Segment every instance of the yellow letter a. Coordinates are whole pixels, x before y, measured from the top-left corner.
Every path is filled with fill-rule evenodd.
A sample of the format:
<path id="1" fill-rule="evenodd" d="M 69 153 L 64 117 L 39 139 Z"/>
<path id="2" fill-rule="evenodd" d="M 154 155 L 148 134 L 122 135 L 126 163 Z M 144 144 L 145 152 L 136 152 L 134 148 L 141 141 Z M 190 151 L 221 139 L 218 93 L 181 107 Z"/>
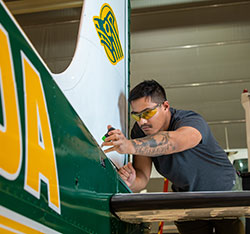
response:
<path id="1" fill-rule="evenodd" d="M 26 159 L 25 182 L 24 189 L 39 199 L 40 197 L 40 181 L 42 180 L 48 185 L 48 194 L 49 206 L 57 212 L 60 213 L 60 202 L 58 178 L 56 160 L 54 151 L 53 142 L 47 108 L 43 88 L 39 74 L 23 53 L 22 54 L 24 81 L 25 100 L 26 122 Z"/>

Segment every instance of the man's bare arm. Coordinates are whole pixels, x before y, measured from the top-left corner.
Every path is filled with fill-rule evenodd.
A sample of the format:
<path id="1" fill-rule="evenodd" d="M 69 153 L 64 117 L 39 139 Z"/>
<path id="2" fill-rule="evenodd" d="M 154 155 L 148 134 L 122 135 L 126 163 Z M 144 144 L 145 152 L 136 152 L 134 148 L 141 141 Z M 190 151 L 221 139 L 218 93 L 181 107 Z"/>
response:
<path id="1" fill-rule="evenodd" d="M 161 155 L 165 155 L 183 151 L 194 147 L 200 143 L 202 138 L 201 133 L 196 129 L 192 127 L 182 127 L 174 131 L 161 131 L 155 134 L 147 136 L 143 138 L 139 138 L 131 140 L 129 140 L 123 135 L 121 131 L 117 129 L 109 132 L 109 137 L 106 138 L 102 145 L 103 146 L 112 146 L 104 151 L 106 153 L 110 152 L 115 151 L 122 154 L 126 153 L 129 154 L 139 155 L 152 157 Z"/>
<path id="2" fill-rule="evenodd" d="M 194 128 L 190 127 L 183 127 L 175 131 L 162 131 L 152 135 L 142 138 L 138 138 L 131 141 L 134 147 L 134 154 L 136 155 L 153 156 L 157 156 L 165 154 L 169 154 L 186 150 L 187 149 L 195 147 L 200 142 L 202 138 L 200 132 Z"/>
<path id="3" fill-rule="evenodd" d="M 149 181 L 151 173 L 152 167 L 152 159 L 149 157 L 142 156 L 138 155 L 134 155 L 133 158 L 133 165 L 136 171 L 136 178 L 134 183 L 132 187 L 131 185 L 131 190 L 134 192 L 138 192 L 144 189 L 147 185 Z"/>
<path id="4" fill-rule="evenodd" d="M 130 188 L 133 192 L 138 192 L 145 188 L 149 181 L 152 167 L 152 161 L 150 157 L 141 156 L 137 155 L 133 155 L 133 166 L 130 162 L 126 165 L 120 168 L 118 172 L 121 177 L 124 181 Z"/>

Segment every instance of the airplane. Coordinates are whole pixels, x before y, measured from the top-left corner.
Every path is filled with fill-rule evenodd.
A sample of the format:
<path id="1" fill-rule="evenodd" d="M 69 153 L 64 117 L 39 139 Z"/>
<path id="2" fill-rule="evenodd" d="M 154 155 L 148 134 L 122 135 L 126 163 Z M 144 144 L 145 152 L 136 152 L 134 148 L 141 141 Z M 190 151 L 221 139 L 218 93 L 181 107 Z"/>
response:
<path id="1" fill-rule="evenodd" d="M 102 136 L 105 135 L 107 123 L 122 130 L 127 135 L 128 121 L 128 107 L 127 100 L 129 85 L 129 31 L 128 20 L 129 0 L 84 1 L 76 51 L 72 63 L 62 74 L 53 74 L 43 61 L 2 0 L 0 0 L 0 233 L 92 233 L 99 234 L 112 233 L 123 234 L 150 233 L 150 223 L 165 220 L 187 220 L 199 218 L 207 219 L 250 216 L 250 192 L 201 192 L 133 194 L 117 173 L 116 168 L 127 163 L 127 155 L 105 155 L 100 145 Z"/>

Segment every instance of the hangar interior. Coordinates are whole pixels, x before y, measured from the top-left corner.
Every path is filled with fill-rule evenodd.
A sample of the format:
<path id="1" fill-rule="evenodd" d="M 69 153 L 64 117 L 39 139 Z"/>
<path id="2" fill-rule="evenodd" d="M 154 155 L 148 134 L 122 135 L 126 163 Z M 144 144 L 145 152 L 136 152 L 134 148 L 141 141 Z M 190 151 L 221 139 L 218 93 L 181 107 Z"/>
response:
<path id="1" fill-rule="evenodd" d="M 155 79 L 164 86 L 170 105 L 178 109 L 189 109 L 200 113 L 208 123 L 218 142 L 224 149 L 242 153 L 247 157 L 245 113 L 241 103 L 241 94 L 244 89 L 250 89 L 250 1 L 211 0 L 131 0 L 130 35 L 130 81 L 131 87 L 144 80 Z M 82 5 L 82 1 L 74 0 L 43 0 L 39 1 L 25 0 L 5 0 L 5 2 L 31 41 L 53 73 L 59 73 L 65 70 L 71 61 L 75 50 Z M 163 179 L 154 173 L 146 190 L 151 192 L 163 190 Z M 174 232 L 171 225 L 165 225 L 165 233 Z"/>

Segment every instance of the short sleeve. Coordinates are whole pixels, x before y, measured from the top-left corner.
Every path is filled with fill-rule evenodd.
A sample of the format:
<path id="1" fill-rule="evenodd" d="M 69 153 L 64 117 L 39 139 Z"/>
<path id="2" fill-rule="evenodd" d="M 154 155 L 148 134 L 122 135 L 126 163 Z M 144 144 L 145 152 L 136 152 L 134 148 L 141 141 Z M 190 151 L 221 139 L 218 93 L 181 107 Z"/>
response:
<path id="1" fill-rule="evenodd" d="M 176 124 L 176 129 L 180 128 L 181 127 L 188 126 L 192 127 L 196 129 L 201 133 L 202 137 L 202 143 L 206 143 L 207 141 L 209 129 L 209 127 L 205 120 L 204 121 L 203 117 L 198 114 L 194 112 L 190 111 L 189 113 L 178 120 Z"/>

